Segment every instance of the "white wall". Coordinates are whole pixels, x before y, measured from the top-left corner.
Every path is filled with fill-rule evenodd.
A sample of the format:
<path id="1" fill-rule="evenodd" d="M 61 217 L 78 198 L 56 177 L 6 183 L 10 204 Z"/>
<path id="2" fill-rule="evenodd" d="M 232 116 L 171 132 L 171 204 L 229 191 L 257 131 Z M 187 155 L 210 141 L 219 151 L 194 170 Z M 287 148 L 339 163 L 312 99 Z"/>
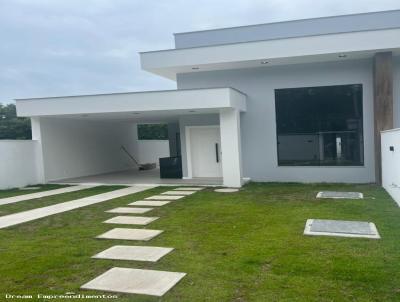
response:
<path id="1" fill-rule="evenodd" d="M 38 148 L 39 145 L 37 141 L 25 140 L 0 140 L 0 189 L 4 189 L 18 187 L 22 187 L 28 185 L 36 184 L 40 182 L 40 178 L 38 174 L 37 164 Z"/>
<path id="2" fill-rule="evenodd" d="M 373 105 L 372 60 L 359 60 L 355 61 L 262 67 L 250 69 L 227 70 L 207 72 L 198 72 L 178 75 L 178 88 L 225 87 L 233 87 L 247 94 L 247 111 L 241 114 L 241 127 L 243 170 L 243 177 L 249 177 L 255 181 L 278 181 L 317 182 L 338 182 L 369 183 L 375 181 L 373 118 Z M 348 167 L 288 167 L 278 166 L 274 89 L 286 88 L 306 87 L 345 84 L 363 84 L 364 157 L 365 161 L 364 166 Z"/>
<path id="3" fill-rule="evenodd" d="M 399 205 L 400 207 L 400 129 L 392 129 L 394 130 L 383 131 L 381 135 L 382 153 L 382 185 L 386 190 Z M 394 151 L 390 151 L 391 145 L 394 149 Z"/>
<path id="4" fill-rule="evenodd" d="M 122 144 L 133 154 L 137 154 L 137 150 L 135 145 L 136 129 L 136 124 L 107 121 L 94 121 L 65 118 L 42 118 L 40 120 L 40 127 L 35 128 L 35 132 L 40 131 L 40 135 L 42 144 L 44 173 L 45 181 L 62 179 L 104 173 L 128 169 L 134 166 L 129 158 L 121 149 Z M 34 138 L 38 133 L 33 133 Z"/>
<path id="5" fill-rule="evenodd" d="M 170 156 L 169 140 L 138 140 L 138 159 L 139 163 L 143 164 L 148 163 L 155 163 L 159 166 L 159 158 L 166 157 Z"/>

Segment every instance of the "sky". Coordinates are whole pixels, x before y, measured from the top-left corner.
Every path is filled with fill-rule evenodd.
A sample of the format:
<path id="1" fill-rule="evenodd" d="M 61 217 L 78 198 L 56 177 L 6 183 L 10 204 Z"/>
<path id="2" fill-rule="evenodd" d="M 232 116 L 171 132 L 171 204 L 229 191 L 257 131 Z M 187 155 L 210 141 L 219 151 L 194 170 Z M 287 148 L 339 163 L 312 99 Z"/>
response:
<path id="1" fill-rule="evenodd" d="M 140 65 L 138 52 L 174 48 L 173 33 L 214 28 L 246 25 L 325 16 L 385 10 L 400 9 L 400 0 L 239 0 L 73 0 L 0 0 L 0 102 L 9 103 L 18 98 L 120 92 L 150 90 L 171 89 L 177 88 L 175 82 L 149 73 L 140 69 Z"/>

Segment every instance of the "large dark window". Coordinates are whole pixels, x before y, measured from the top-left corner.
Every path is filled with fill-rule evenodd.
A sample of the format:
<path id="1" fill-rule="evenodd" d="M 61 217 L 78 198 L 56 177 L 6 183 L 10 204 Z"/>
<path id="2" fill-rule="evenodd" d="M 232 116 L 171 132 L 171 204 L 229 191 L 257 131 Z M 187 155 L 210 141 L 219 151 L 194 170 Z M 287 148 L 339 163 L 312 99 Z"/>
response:
<path id="1" fill-rule="evenodd" d="M 278 146 L 278 163 L 282 166 L 338 166 L 363 165 L 363 135 L 362 84 L 349 85 L 280 89 L 275 90 L 275 98 Z"/>
<path id="2" fill-rule="evenodd" d="M 168 125 L 166 124 L 138 124 L 137 128 L 138 134 L 138 139 L 141 140 L 168 140 Z"/>

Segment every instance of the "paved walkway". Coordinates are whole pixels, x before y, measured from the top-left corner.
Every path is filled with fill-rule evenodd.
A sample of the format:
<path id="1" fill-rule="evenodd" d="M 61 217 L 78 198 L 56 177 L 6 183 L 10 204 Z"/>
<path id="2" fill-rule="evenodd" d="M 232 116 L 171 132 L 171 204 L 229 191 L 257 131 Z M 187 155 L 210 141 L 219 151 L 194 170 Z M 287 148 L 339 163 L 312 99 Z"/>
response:
<path id="1" fill-rule="evenodd" d="M 0 229 L 30 221 L 36 220 L 45 217 L 83 207 L 128 195 L 143 191 L 153 187 L 147 186 L 134 186 L 109 192 L 70 201 L 26 211 L 8 215 L 0 217 Z"/>
<path id="2" fill-rule="evenodd" d="M 33 199 L 45 197 L 59 194 L 72 192 L 90 188 L 94 187 L 96 185 L 76 185 L 78 186 L 74 186 L 57 189 L 44 191 L 35 193 L 27 194 L 20 195 L 6 198 L 0 199 L 0 205 L 10 204 Z"/>

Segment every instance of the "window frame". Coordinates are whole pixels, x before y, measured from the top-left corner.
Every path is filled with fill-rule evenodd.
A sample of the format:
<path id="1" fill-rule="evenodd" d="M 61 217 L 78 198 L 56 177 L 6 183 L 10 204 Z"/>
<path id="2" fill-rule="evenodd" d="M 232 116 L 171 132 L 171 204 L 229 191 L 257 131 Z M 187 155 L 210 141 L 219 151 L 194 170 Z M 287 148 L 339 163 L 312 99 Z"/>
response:
<path id="1" fill-rule="evenodd" d="M 276 163 L 277 167 L 282 168 L 364 168 L 366 164 L 365 161 L 365 109 L 364 98 L 365 94 L 364 87 L 364 83 L 360 82 L 355 83 L 346 83 L 326 85 L 310 86 L 302 86 L 290 87 L 274 88 L 274 102 L 275 124 L 276 154 Z M 354 85 L 361 85 L 361 94 L 362 116 L 362 139 L 361 137 L 362 145 L 362 149 L 360 152 L 360 156 L 362 157 L 362 161 L 360 164 L 342 165 L 329 165 L 325 164 L 313 165 L 304 165 L 300 164 L 288 165 L 284 165 L 280 164 L 279 155 L 279 147 L 278 128 L 277 99 L 277 90 L 301 89 L 320 88 L 324 87 L 347 86 L 352 86 Z"/>

